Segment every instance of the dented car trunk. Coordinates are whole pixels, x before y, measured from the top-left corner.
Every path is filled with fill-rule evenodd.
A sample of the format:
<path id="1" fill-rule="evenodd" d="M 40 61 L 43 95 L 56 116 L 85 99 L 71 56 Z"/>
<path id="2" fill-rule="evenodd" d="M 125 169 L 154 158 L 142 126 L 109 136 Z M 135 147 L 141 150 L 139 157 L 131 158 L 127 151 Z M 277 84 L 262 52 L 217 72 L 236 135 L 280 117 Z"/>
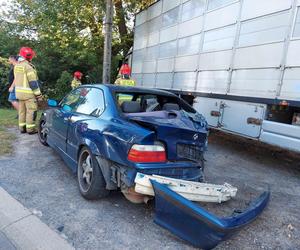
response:
<path id="1" fill-rule="evenodd" d="M 147 129 L 151 130 L 155 132 L 157 141 L 161 142 L 166 146 L 167 152 L 168 161 L 178 161 L 187 160 L 201 163 L 202 167 L 203 153 L 206 147 L 207 137 L 207 126 L 205 121 L 201 117 L 195 116 L 184 111 L 157 111 L 155 112 L 131 113 L 125 115 L 128 119 Z"/>

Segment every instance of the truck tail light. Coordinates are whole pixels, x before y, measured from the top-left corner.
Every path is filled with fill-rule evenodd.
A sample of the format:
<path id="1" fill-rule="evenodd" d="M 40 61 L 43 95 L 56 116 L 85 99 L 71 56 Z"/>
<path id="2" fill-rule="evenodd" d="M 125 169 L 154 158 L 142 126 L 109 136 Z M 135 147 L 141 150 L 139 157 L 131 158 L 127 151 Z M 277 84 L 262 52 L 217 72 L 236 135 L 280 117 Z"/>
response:
<path id="1" fill-rule="evenodd" d="M 142 145 L 134 144 L 131 148 L 128 154 L 128 160 L 137 163 L 153 163 L 166 162 L 166 152 L 164 147 L 160 145 Z"/>

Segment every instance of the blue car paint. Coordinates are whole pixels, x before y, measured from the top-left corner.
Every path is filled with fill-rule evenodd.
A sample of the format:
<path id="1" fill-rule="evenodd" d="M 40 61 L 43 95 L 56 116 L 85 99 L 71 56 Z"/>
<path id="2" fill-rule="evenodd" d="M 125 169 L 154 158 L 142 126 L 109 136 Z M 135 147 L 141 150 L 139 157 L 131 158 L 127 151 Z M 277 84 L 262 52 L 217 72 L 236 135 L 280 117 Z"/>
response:
<path id="1" fill-rule="evenodd" d="M 270 191 L 265 192 L 258 197 L 244 212 L 235 216 L 227 218 L 220 218 L 210 213 L 194 203 L 186 199 L 166 186 L 159 183 L 151 179 L 151 181 L 155 194 L 155 213 L 154 222 L 171 232 L 182 239 L 185 240 L 196 247 L 203 249 L 211 249 L 213 248 L 222 241 L 227 239 L 233 234 L 252 221 L 261 213 L 267 205 L 270 197 Z"/>
<path id="2" fill-rule="evenodd" d="M 133 144 L 153 144 L 157 136 L 154 131 L 151 130 L 134 123 L 121 113 L 117 106 L 114 94 L 118 91 L 140 91 L 141 93 L 148 92 L 161 95 L 167 95 L 178 98 L 176 96 L 168 92 L 156 90 L 120 87 L 108 85 L 85 85 L 81 88 L 97 88 L 103 91 L 105 102 L 105 108 L 100 117 L 94 117 L 74 112 L 69 112 L 62 107 L 51 108 L 43 113 L 46 118 L 46 126 L 48 129 L 47 143 L 58 152 L 72 171 L 76 173 L 78 155 L 82 146 L 88 146 L 94 155 L 102 157 L 125 169 L 123 172 L 128 185 L 133 185 L 135 176 L 138 171 L 150 174 L 157 174 L 189 180 L 198 180 L 202 176 L 200 163 L 180 159 L 176 159 L 176 152 L 172 152 L 180 136 L 180 128 L 175 133 L 171 134 L 163 122 L 157 119 L 156 124 L 160 139 L 167 140 L 170 147 L 168 154 L 173 160 L 166 163 L 154 163 L 142 164 L 130 162 L 127 158 L 128 152 Z M 186 126 L 186 131 L 190 130 L 189 138 L 196 131 L 199 135 L 198 143 L 203 146 L 205 142 L 207 133 L 207 124 L 205 121 L 201 126 L 195 118 L 198 128 L 194 128 L 194 131 L 187 127 L 187 125 L 181 124 L 182 127 Z M 182 142 L 191 143 L 196 143 L 183 136 Z M 158 126 L 161 122 L 162 127 Z M 188 124 L 192 124 L 189 120 Z"/>

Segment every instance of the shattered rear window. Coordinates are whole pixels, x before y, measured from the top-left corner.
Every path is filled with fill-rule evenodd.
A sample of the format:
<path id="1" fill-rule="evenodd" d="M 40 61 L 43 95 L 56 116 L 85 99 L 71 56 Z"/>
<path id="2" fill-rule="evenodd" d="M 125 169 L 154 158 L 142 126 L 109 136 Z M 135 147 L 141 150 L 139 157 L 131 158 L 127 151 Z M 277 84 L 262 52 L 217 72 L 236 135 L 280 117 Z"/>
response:
<path id="1" fill-rule="evenodd" d="M 196 111 L 188 104 L 180 98 L 176 96 L 161 95 L 157 95 L 152 93 L 130 92 L 116 92 L 115 97 L 116 103 L 120 111 L 124 113 L 129 113 L 148 112 L 161 111 L 165 110 L 169 111 L 173 109 L 177 111 L 178 110 L 182 110 L 189 113 L 196 113 Z M 132 109 L 135 112 L 130 112 L 131 109 L 125 110 L 128 105 L 135 106 Z"/>

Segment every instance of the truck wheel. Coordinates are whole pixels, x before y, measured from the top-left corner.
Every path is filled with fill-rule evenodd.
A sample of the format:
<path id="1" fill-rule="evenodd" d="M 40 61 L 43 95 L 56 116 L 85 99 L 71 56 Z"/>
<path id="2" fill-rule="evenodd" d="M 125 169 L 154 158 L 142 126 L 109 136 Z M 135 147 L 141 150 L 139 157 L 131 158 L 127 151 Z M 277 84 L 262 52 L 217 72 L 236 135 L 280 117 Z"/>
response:
<path id="1" fill-rule="evenodd" d="M 45 126 L 46 122 L 46 120 L 45 119 L 41 119 L 39 122 L 38 129 L 38 136 L 39 140 L 44 146 L 48 146 L 47 142 L 48 130 Z"/>
<path id="2" fill-rule="evenodd" d="M 77 173 L 79 188 L 82 196 L 88 200 L 92 200 L 101 198 L 105 197 L 109 194 L 109 190 L 106 189 L 106 183 L 103 176 L 102 172 L 95 157 L 87 147 L 83 147 L 80 152 L 78 162 Z"/>

